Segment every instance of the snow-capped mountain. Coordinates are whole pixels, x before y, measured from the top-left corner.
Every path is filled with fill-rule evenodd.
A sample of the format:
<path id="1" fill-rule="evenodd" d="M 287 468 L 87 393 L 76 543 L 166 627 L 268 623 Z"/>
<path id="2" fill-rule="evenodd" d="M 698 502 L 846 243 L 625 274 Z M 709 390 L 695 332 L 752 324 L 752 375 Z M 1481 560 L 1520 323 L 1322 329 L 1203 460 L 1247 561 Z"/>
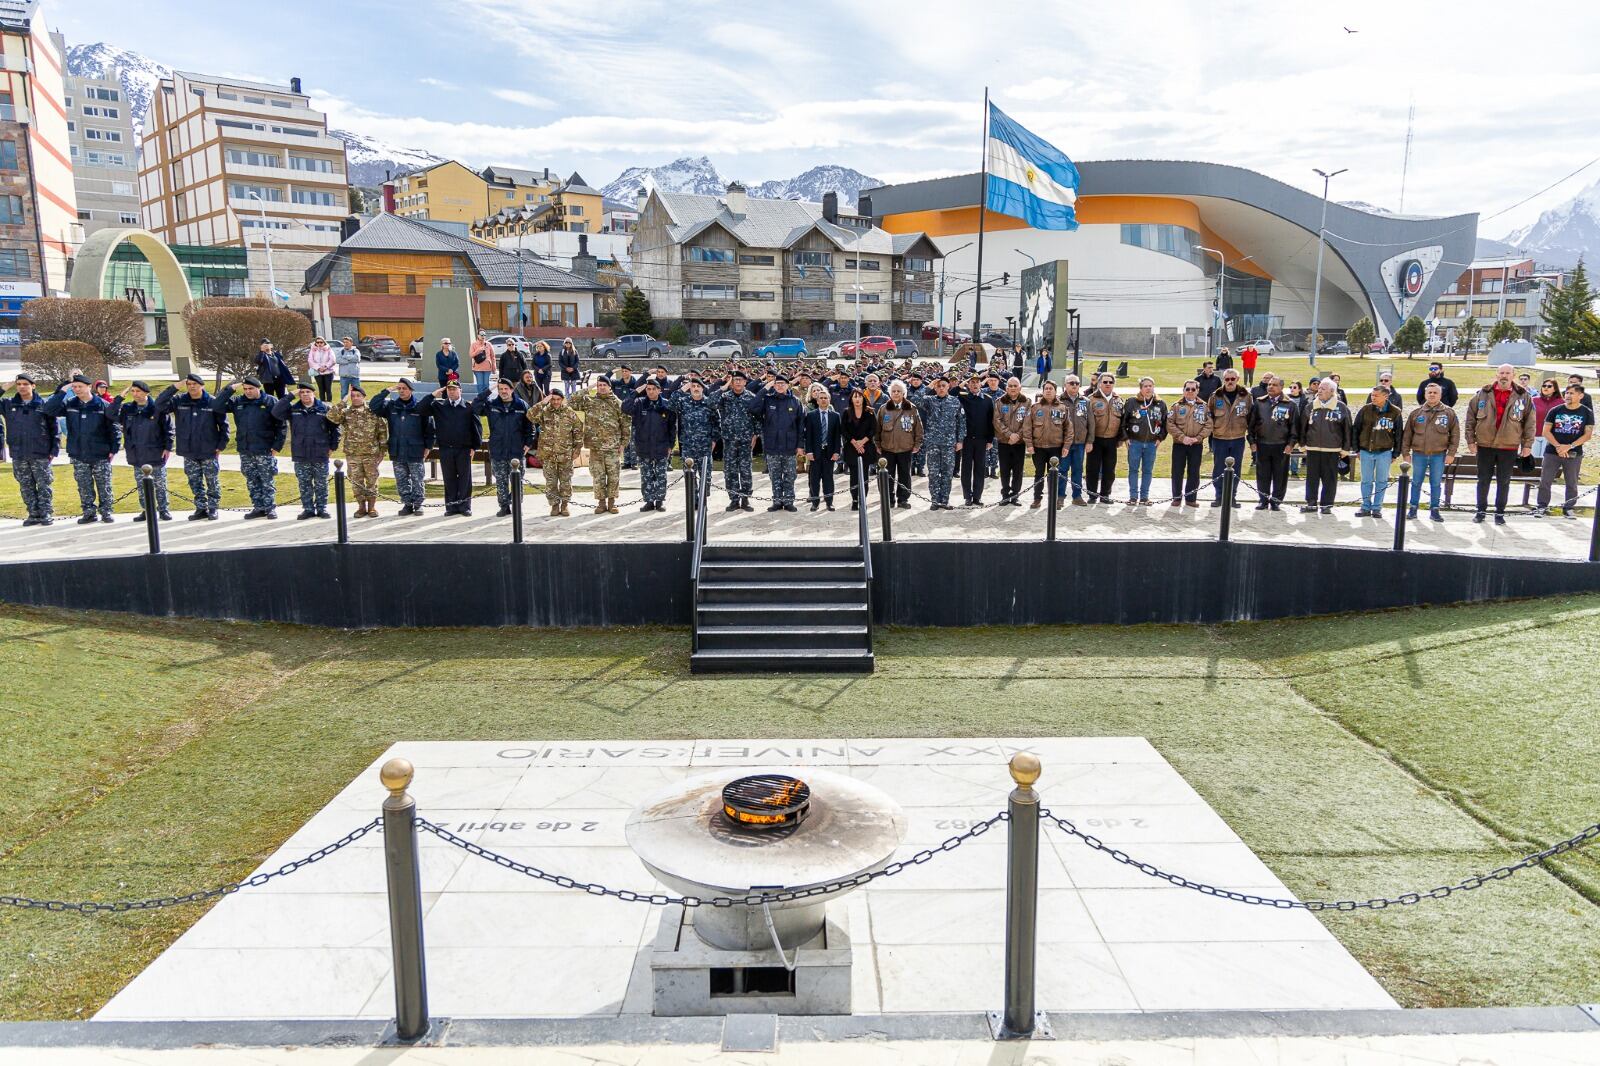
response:
<path id="1" fill-rule="evenodd" d="M 854 205 L 861 190 L 883 184 L 880 180 L 865 175 L 851 168 L 835 165 L 818 165 L 793 178 L 767 181 L 753 187 L 748 191 L 752 196 L 775 199 L 795 199 L 811 202 L 821 202 L 824 194 L 831 191 L 838 195 L 842 206 L 846 203 Z"/>
<path id="2" fill-rule="evenodd" d="M 349 184 L 371 188 L 381 185 L 388 176 L 397 176 L 446 161 L 444 157 L 439 156 L 422 149 L 400 147 L 347 130 L 330 129 L 329 134 L 345 142 Z"/>
<path id="3" fill-rule="evenodd" d="M 629 203 L 633 202 L 640 186 L 650 190 L 717 196 L 723 195 L 728 183 L 708 157 L 683 157 L 667 165 L 655 167 L 631 167 L 601 189 L 607 197 Z M 831 191 L 839 195 L 842 206 L 853 206 L 861 189 L 881 184 L 878 180 L 847 167 L 820 164 L 793 178 L 772 180 L 748 186 L 749 196 L 767 199 L 795 199 L 820 203 L 825 193 Z"/>
<path id="4" fill-rule="evenodd" d="M 1502 239 L 1542 263 L 1565 267 L 1573 267 L 1581 256 L 1590 264 L 1600 260 L 1600 180 L 1557 207 L 1544 211 L 1534 223 L 1513 231 Z"/>
<path id="5" fill-rule="evenodd" d="M 135 136 L 142 139 L 146 118 L 156 86 L 162 78 L 171 76 L 172 69 L 138 53 L 99 42 L 90 44 L 68 46 L 66 58 L 66 73 L 72 76 L 104 79 L 118 81 L 132 117 Z"/>

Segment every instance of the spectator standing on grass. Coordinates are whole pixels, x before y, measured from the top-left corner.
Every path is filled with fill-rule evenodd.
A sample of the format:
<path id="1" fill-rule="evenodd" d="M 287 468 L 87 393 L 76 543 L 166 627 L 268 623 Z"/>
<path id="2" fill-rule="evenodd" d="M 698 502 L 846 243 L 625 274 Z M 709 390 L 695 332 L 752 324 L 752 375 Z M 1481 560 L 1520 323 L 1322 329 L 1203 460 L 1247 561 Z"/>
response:
<path id="1" fill-rule="evenodd" d="M 1340 460 L 1353 452 L 1352 432 L 1353 422 L 1348 406 L 1338 398 L 1335 382 L 1331 376 L 1320 381 L 1316 395 L 1303 413 L 1298 430 L 1298 437 L 1306 453 L 1308 487 L 1307 502 L 1301 512 L 1330 515 L 1336 497 Z"/>
<path id="2" fill-rule="evenodd" d="M 544 398 L 544 392 L 538 385 L 534 372 L 528 368 L 524 368 L 517 376 L 514 391 L 528 406 L 530 410 Z"/>
<path id="3" fill-rule="evenodd" d="M 319 399 L 325 402 L 332 402 L 332 384 L 337 366 L 334 352 L 323 337 L 316 337 L 307 351 L 308 371 L 316 382 Z"/>
<path id="4" fill-rule="evenodd" d="M 140 472 L 145 465 L 150 466 L 156 494 L 156 511 L 160 520 L 170 520 L 166 472 L 166 464 L 172 453 L 174 438 L 171 415 L 156 406 L 145 381 L 133 381 L 123 396 L 114 397 L 111 407 L 113 418 L 121 428 L 124 439 L 124 453 L 130 466 Z M 134 521 L 139 522 L 151 518 L 143 508 L 144 498 L 142 491 L 139 495 L 141 509 Z"/>
<path id="5" fill-rule="evenodd" d="M 389 423 L 377 414 L 367 400 L 365 389 L 358 383 L 351 387 L 347 397 L 331 407 L 327 416 L 330 422 L 340 427 L 343 438 L 343 449 L 358 506 L 355 517 L 379 517 L 376 509 L 381 461 L 389 436 Z"/>
<path id="6" fill-rule="evenodd" d="M 1403 398 L 1393 382 L 1393 374 L 1387 370 L 1379 373 L 1378 384 L 1383 386 L 1389 391 L 1389 400 L 1394 406 L 1403 411 L 1404 407 Z"/>
<path id="7" fill-rule="evenodd" d="M 1197 495 L 1204 444 L 1211 431 L 1205 402 L 1199 398 L 1199 383 L 1192 379 L 1183 384 L 1181 398 L 1173 404 L 1169 412 L 1170 434 L 1174 444 L 1171 465 L 1172 495 L 1171 506 L 1198 507 Z"/>
<path id="8" fill-rule="evenodd" d="M 524 349 L 527 343 L 521 336 L 508 338 L 504 352 L 500 355 L 498 369 L 501 376 L 510 378 L 515 382 L 521 382 L 524 371 L 528 369 L 528 364 L 524 354 Z"/>
<path id="9" fill-rule="evenodd" d="M 1240 366 L 1243 372 L 1242 380 L 1245 387 L 1250 387 L 1253 383 L 1259 355 L 1258 349 L 1252 344 L 1247 344 L 1240 350 Z"/>
<path id="10" fill-rule="evenodd" d="M 12 472 L 27 513 L 23 526 L 47 526 L 53 523 L 53 473 L 50 460 L 60 451 L 55 419 L 44 413 L 45 400 L 36 390 L 34 379 L 28 373 L 19 373 L 14 380 L 15 396 L 6 397 L 0 388 L 0 460 L 4 460 L 6 448 L 9 444 Z"/>
<path id="11" fill-rule="evenodd" d="M 1593 412 L 1593 399 L 1586 394 L 1583 384 L 1583 375 L 1575 373 L 1568 375 L 1568 386 L 1576 386 L 1582 398 L 1582 404 Z"/>
<path id="12" fill-rule="evenodd" d="M 1541 478 L 1538 494 L 1538 507 L 1541 513 L 1548 512 L 1553 482 L 1558 473 L 1563 477 L 1565 491 L 1562 516 L 1569 519 L 1575 518 L 1583 445 L 1590 440 L 1594 432 L 1595 416 L 1592 408 L 1583 404 L 1583 392 L 1578 386 L 1572 385 L 1566 389 L 1563 405 L 1552 409 L 1546 418 L 1544 436 L 1547 446 L 1541 465 Z"/>
<path id="13" fill-rule="evenodd" d="M 1128 477 L 1130 504 L 1150 506 L 1149 492 L 1159 445 L 1168 436 L 1168 411 L 1166 403 L 1156 396 L 1154 378 L 1140 378 L 1137 396 L 1123 407 L 1120 435 L 1128 441 Z"/>
<path id="14" fill-rule="evenodd" d="M 1543 459 L 1548 443 L 1544 435 L 1546 415 L 1553 409 L 1561 406 L 1564 402 L 1563 390 L 1557 378 L 1547 377 L 1541 381 L 1538 391 L 1534 394 L 1534 404 L 1536 416 L 1535 437 L 1532 448 L 1532 456 L 1537 462 Z"/>
<path id="15" fill-rule="evenodd" d="M 1216 369 L 1220 372 L 1224 372 L 1234 367 L 1234 359 L 1228 347 L 1221 348 L 1215 361 Z"/>
<path id="16" fill-rule="evenodd" d="M 297 382 L 295 399 L 281 398 L 274 405 L 272 415 L 289 426 L 291 455 L 303 511 L 295 517 L 300 520 L 332 518 L 327 509 L 329 460 L 332 452 L 339 447 L 340 433 L 337 424 L 327 418 L 329 407 L 316 398 L 314 385 L 309 381 Z"/>
<path id="17" fill-rule="evenodd" d="M 1440 402 L 1445 406 L 1454 408 L 1458 401 L 1458 390 L 1454 382 L 1445 376 L 1442 365 L 1437 362 L 1431 362 L 1427 369 L 1427 376 L 1417 389 L 1416 398 L 1419 404 L 1426 402 L 1425 390 L 1429 384 L 1438 384 L 1441 389 Z"/>
<path id="18" fill-rule="evenodd" d="M 286 395 L 288 388 L 294 381 L 293 374 L 269 338 L 262 338 L 259 343 L 256 358 L 256 376 L 262 382 L 263 390 L 276 399 L 282 398 Z"/>
<path id="19" fill-rule="evenodd" d="M 1215 391 L 1222 387 L 1221 378 L 1215 373 L 1213 361 L 1206 361 L 1202 365 L 1195 378 L 1199 399 L 1203 402 L 1207 402 Z"/>
<path id="20" fill-rule="evenodd" d="M 582 374 L 580 357 L 572 339 L 568 337 L 563 340 L 562 347 L 558 357 L 559 366 L 564 389 L 569 396 L 582 384 Z"/>
<path id="21" fill-rule="evenodd" d="M 1445 467 L 1454 462 L 1461 435 L 1459 419 L 1454 409 L 1442 402 L 1443 387 L 1437 382 L 1428 382 L 1424 388 L 1423 403 L 1406 415 L 1401 447 L 1402 458 L 1413 463 L 1408 519 L 1417 518 L 1424 473 L 1428 479 L 1430 491 L 1430 518 L 1438 523 L 1444 521 L 1440 506 L 1440 490 Z"/>
<path id="22" fill-rule="evenodd" d="M 1513 467 L 1518 457 L 1531 455 L 1536 415 L 1531 395 L 1514 381 L 1515 368 L 1510 364 L 1502 364 L 1496 371 L 1495 378 L 1468 401 L 1465 432 L 1468 453 L 1477 455 L 1477 509 L 1473 521 L 1484 522 L 1488 508 L 1490 482 L 1495 482 L 1495 524 L 1504 525 Z"/>
<path id="23" fill-rule="evenodd" d="M 1089 503 L 1110 503 L 1115 480 L 1119 444 L 1122 437 L 1124 402 L 1115 392 L 1115 377 L 1109 373 L 1099 375 L 1095 390 L 1088 398 L 1089 437 L 1085 450 L 1087 497 Z M 1063 440 L 1063 448 L 1070 440 Z"/>
<path id="24" fill-rule="evenodd" d="M 1223 386 L 1213 395 L 1208 404 L 1208 413 L 1212 428 L 1210 447 L 1213 458 L 1212 482 L 1215 496 L 1211 506 L 1220 507 L 1223 502 L 1223 481 L 1226 471 L 1226 459 L 1233 458 L 1235 478 L 1241 474 L 1248 430 L 1250 403 L 1249 393 L 1240 386 L 1238 373 L 1230 368 L 1223 372 Z M 1243 506 L 1236 494 L 1232 506 Z"/>
<path id="25" fill-rule="evenodd" d="M 1247 440 L 1255 461 L 1256 488 L 1259 499 L 1254 509 L 1278 511 L 1286 495 L 1288 480 L 1288 454 L 1298 443 L 1300 407 L 1297 402 L 1283 394 L 1279 378 L 1268 375 L 1266 394 L 1252 403 L 1247 423 Z"/>
<path id="26" fill-rule="evenodd" d="M 552 369 L 552 358 L 548 344 L 542 340 L 535 343 L 528 363 L 533 370 L 537 384 L 543 394 L 547 395 L 551 392 Z"/>
<path id="27" fill-rule="evenodd" d="M 350 337 L 343 337 L 341 341 L 341 347 L 334 352 L 335 361 L 341 389 L 341 400 L 348 399 L 353 389 L 360 384 L 360 370 L 362 353 Z M 319 398 L 328 402 L 331 398 L 331 388 L 327 394 Z"/>
<path id="28" fill-rule="evenodd" d="M 1039 350 L 1036 360 L 1036 372 L 1041 386 L 1049 377 L 1053 368 L 1053 362 L 1051 350 L 1048 345 L 1042 345 Z"/>
<path id="29" fill-rule="evenodd" d="M 1387 386 L 1380 382 L 1370 393 L 1369 400 L 1355 416 L 1354 434 L 1359 456 L 1362 505 L 1356 516 L 1381 517 L 1392 460 L 1400 453 L 1405 424 L 1403 412 Z"/>

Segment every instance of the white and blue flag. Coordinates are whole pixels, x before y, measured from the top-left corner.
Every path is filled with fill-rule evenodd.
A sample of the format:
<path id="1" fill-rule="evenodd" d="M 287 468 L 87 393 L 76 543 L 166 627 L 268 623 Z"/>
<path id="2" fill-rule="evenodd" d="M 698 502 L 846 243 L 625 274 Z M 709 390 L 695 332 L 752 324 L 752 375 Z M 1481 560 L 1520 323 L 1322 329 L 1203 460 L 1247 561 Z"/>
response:
<path id="1" fill-rule="evenodd" d="M 1018 124 L 991 103 L 989 118 L 986 210 L 1024 219 L 1032 228 L 1043 230 L 1072 230 L 1077 228 L 1075 205 L 1079 183 L 1079 170 L 1064 153 Z"/>

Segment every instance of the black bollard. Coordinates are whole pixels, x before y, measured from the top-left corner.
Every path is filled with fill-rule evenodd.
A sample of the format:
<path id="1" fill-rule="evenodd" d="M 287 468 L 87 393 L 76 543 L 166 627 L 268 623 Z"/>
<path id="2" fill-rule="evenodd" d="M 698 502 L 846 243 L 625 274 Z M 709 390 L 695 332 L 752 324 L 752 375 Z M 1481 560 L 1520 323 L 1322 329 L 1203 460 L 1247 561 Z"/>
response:
<path id="1" fill-rule="evenodd" d="M 885 543 L 893 541 L 891 512 L 892 508 L 890 493 L 887 459 L 880 458 L 877 465 L 878 485 L 880 500 L 882 538 Z"/>
<path id="2" fill-rule="evenodd" d="M 390 923 L 396 1033 L 401 1040 L 414 1041 L 425 1033 L 429 1025 L 423 929 L 423 911 L 420 884 L 420 856 L 417 839 L 415 800 L 406 792 L 415 774 L 411 762 L 398 758 L 387 761 L 380 771 L 380 778 L 390 794 L 382 808 L 386 878 Z"/>
<path id="3" fill-rule="evenodd" d="M 1047 507 L 1046 542 L 1053 542 L 1058 538 L 1056 529 L 1057 519 L 1060 457 L 1051 457 L 1048 464 L 1046 479 Z"/>
<path id="4" fill-rule="evenodd" d="M 1230 455 L 1225 460 L 1222 484 L 1222 511 L 1219 532 L 1219 542 L 1227 543 L 1230 538 L 1231 514 L 1235 491 L 1235 459 Z"/>
<path id="5" fill-rule="evenodd" d="M 1016 786 L 1009 797 L 1006 897 L 1004 1010 L 994 1035 L 999 1039 L 1027 1038 L 1036 1026 L 1035 1001 L 1039 833 L 1040 801 L 1034 786 L 1042 772 L 1038 758 L 1021 752 L 1010 760 L 1010 772 Z"/>
<path id="6" fill-rule="evenodd" d="M 1393 551 L 1404 551 L 1407 520 L 1407 512 L 1409 496 L 1411 463 L 1402 463 L 1397 485 L 1398 495 L 1393 543 Z"/>
<path id="7" fill-rule="evenodd" d="M 141 485 L 141 496 L 146 522 L 149 550 L 149 554 L 156 555 L 161 553 L 156 489 L 152 465 L 146 464 L 141 467 L 142 480 Z"/>
<path id="8" fill-rule="evenodd" d="M 1589 562 L 1600 562 L 1600 497 L 1597 497 L 1594 508 L 1594 519 L 1592 527 L 1589 555 Z"/>
<path id="9" fill-rule="evenodd" d="M 524 543 L 523 515 L 524 477 L 525 461 L 518 459 L 512 471 L 512 544 L 520 544 Z"/>
<path id="10" fill-rule="evenodd" d="M 338 543 L 345 544 L 349 542 L 346 507 L 344 461 L 340 459 L 335 459 L 334 467 L 335 511 Z"/>
<path id="11" fill-rule="evenodd" d="M 695 542 L 696 512 L 698 504 L 698 486 L 695 460 L 690 457 L 684 457 L 685 513 L 685 538 L 687 542 Z"/>

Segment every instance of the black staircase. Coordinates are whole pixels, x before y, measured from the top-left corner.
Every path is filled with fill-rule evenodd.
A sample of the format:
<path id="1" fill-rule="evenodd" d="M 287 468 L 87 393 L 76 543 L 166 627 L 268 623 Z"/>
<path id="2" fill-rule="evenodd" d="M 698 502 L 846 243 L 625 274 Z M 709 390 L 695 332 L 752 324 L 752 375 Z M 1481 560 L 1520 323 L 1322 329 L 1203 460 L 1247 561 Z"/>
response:
<path id="1" fill-rule="evenodd" d="M 691 672 L 872 672 L 874 665 L 870 592 L 871 564 L 865 507 L 860 510 L 859 541 L 816 544 L 774 542 L 706 545 L 703 523 L 698 523 L 692 570 L 695 614 Z"/>

